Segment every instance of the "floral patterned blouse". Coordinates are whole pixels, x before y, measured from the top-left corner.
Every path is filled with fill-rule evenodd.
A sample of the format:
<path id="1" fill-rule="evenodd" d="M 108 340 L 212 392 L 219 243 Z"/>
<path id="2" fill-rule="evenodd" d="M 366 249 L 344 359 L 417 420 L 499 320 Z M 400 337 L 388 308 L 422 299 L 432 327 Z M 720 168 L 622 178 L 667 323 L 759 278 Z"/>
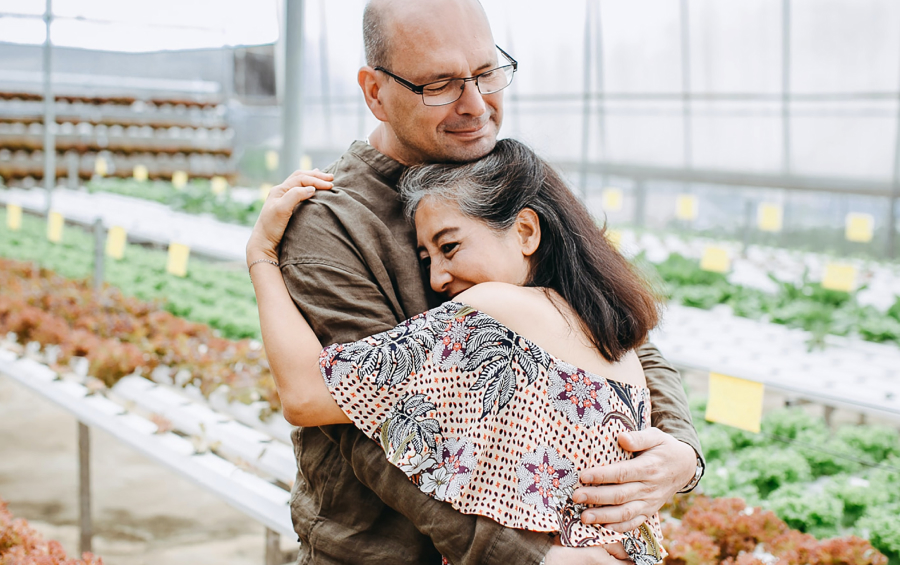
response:
<path id="1" fill-rule="evenodd" d="M 589 546 L 621 541 L 636 564 L 657 564 L 664 556 L 658 515 L 633 531 L 623 534 L 579 521 L 584 507 L 571 501 L 580 470 L 632 458 L 616 443 L 619 433 L 647 428 L 650 421 L 649 389 L 603 378 L 563 362 L 486 314 L 457 302 L 450 302 L 407 320 L 393 329 L 355 342 L 328 346 L 320 355 L 321 372 L 334 398 L 355 425 L 382 446 L 389 461 L 401 469 L 422 491 L 450 504 L 462 513 L 484 515 L 507 527 L 559 534 L 565 546 Z"/>

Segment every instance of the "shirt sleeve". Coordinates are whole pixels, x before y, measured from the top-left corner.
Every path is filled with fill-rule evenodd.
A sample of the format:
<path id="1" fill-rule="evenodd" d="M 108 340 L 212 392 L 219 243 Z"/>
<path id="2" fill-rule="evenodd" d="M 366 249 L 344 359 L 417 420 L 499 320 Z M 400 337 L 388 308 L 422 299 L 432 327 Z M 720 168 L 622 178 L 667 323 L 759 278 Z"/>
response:
<path id="1" fill-rule="evenodd" d="M 655 345 L 647 340 L 637 351 L 651 395 L 651 424 L 692 447 L 703 461 L 703 454 L 698 435 L 694 427 L 688 403 L 680 373 L 665 359 Z"/>

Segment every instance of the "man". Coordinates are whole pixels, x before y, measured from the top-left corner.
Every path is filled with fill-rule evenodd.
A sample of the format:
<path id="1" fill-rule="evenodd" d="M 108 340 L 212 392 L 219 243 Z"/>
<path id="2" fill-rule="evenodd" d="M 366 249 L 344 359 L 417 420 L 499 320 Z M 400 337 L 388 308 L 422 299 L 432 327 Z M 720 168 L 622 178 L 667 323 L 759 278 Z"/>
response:
<path id="1" fill-rule="evenodd" d="M 502 121 L 502 92 L 485 72 L 515 63 L 495 46 L 488 21 L 477 0 L 371 0 L 363 17 L 367 63 L 357 77 L 369 108 L 381 123 L 365 142 L 356 142 L 328 171 L 334 174 L 334 189 L 320 192 L 298 209 L 285 233 L 279 261 L 290 293 L 323 344 L 352 341 L 387 329 L 441 302 L 428 288 L 417 258 L 415 232 L 404 219 L 395 185 L 406 166 L 426 162 L 460 162 L 478 159 L 493 149 Z M 292 497 L 292 517 L 301 542 L 301 563 L 436 563 L 442 554 L 452 563 L 529 563 L 571 561 L 585 563 L 613 559 L 601 549 L 562 549 L 545 534 L 508 529 L 484 517 L 464 515 L 420 492 L 401 472 L 387 461 L 381 448 L 350 425 L 295 430 L 294 439 L 299 471 Z M 626 450 L 643 453 L 628 462 L 582 472 L 582 484 L 610 484 L 578 489 L 574 500 L 600 506 L 586 511 L 582 520 L 621 530 L 636 528 L 675 492 L 695 482 L 702 472 L 700 449 L 678 375 L 649 343 L 639 351 L 654 401 L 653 423 L 660 428 L 623 436 L 619 441 Z M 435 84 L 448 79 L 465 79 L 448 84 Z M 283 184 L 297 183 L 293 176 Z"/>

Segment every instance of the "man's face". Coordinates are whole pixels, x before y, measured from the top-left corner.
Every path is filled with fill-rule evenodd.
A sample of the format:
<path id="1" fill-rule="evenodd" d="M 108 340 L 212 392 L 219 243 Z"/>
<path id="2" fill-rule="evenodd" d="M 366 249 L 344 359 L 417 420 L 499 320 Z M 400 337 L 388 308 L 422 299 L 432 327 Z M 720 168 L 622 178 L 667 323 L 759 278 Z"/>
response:
<path id="1" fill-rule="evenodd" d="M 404 160 L 410 164 L 428 162 L 463 162 L 478 159 L 493 150 L 502 121 L 502 92 L 482 96 L 474 81 L 467 82 L 461 97 L 456 102 L 441 106 L 426 106 L 421 96 L 405 88 L 383 73 L 379 73 L 383 85 L 380 94 L 388 119 L 387 123 L 405 152 Z M 415 84 L 419 85 L 447 78 L 471 77 L 507 63 L 496 49 L 487 20 L 477 4 L 468 2 L 431 3 L 431 9 L 418 14 L 408 14 L 392 22 L 389 44 L 391 72 Z"/>

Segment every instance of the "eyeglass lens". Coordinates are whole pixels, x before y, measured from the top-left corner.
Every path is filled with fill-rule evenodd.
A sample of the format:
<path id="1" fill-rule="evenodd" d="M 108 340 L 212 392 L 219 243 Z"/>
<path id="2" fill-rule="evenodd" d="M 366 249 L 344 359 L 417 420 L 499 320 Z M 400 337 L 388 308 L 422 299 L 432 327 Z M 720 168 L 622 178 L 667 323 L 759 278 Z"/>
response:
<path id="1" fill-rule="evenodd" d="M 422 94 L 425 104 L 431 106 L 438 106 L 453 103 L 461 97 L 463 92 L 465 79 L 454 79 L 447 81 L 429 85 L 424 88 Z M 511 83 L 514 72 L 513 65 L 509 65 L 491 70 L 478 76 L 475 81 L 480 93 L 484 95 L 492 94 L 504 89 Z"/>

